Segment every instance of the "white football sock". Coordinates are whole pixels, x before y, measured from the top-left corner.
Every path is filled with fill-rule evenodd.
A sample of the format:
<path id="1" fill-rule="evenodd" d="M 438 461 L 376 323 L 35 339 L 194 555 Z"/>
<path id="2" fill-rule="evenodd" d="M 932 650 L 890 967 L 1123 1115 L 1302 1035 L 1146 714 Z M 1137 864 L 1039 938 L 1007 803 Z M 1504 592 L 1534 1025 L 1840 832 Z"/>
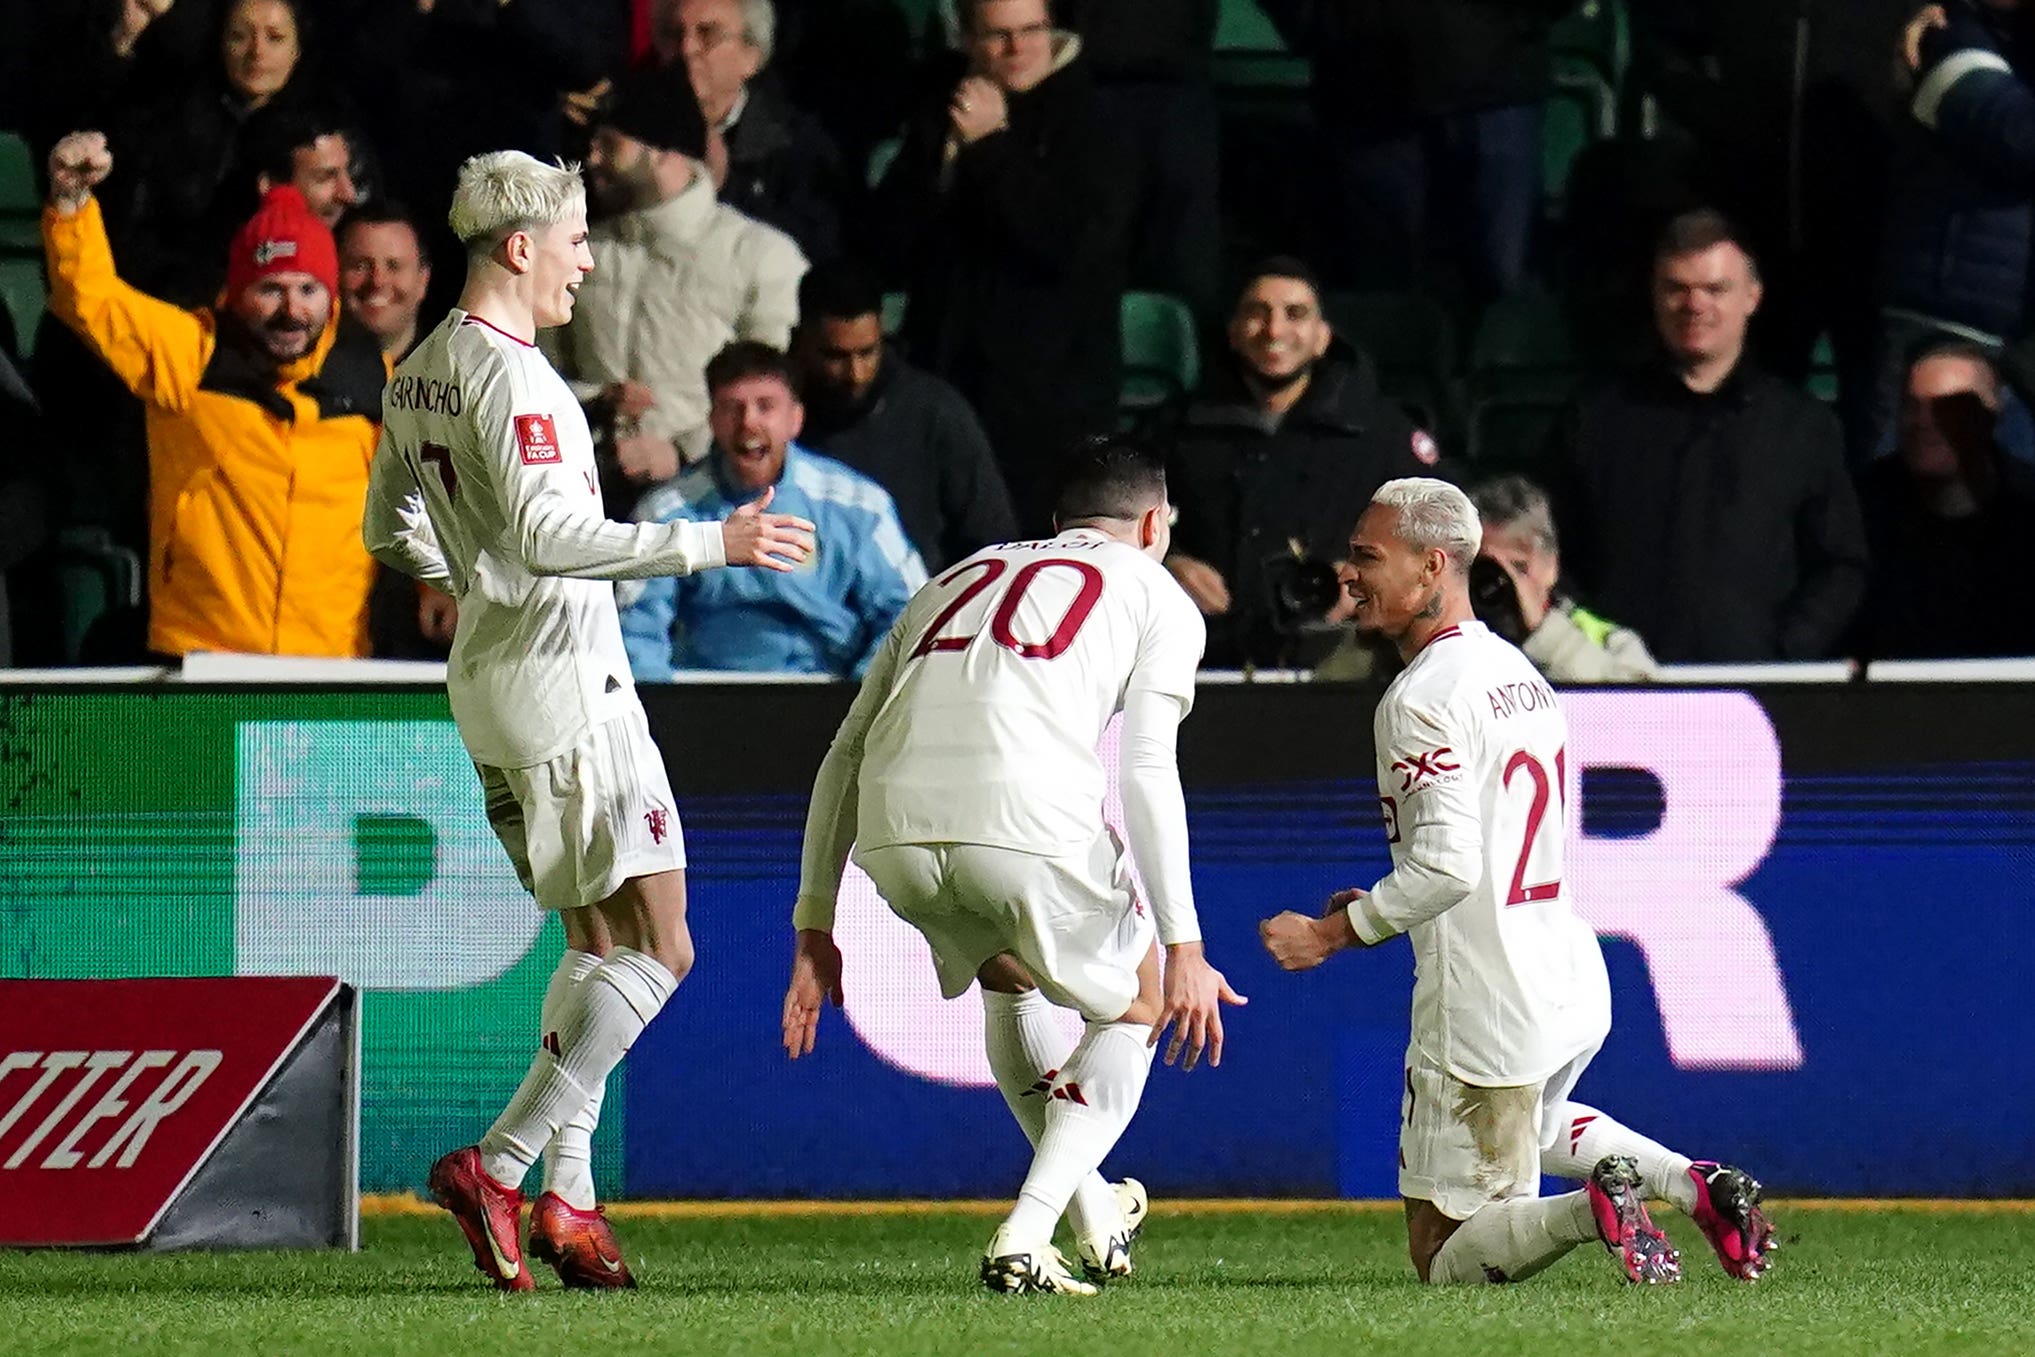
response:
<path id="1" fill-rule="evenodd" d="M 576 1210 L 591 1211 L 597 1206 L 597 1197 L 591 1161 L 591 1140 L 598 1123 L 605 1093 L 605 1080 L 574 1115 L 563 1124 L 543 1153 L 543 1190 L 557 1195 Z"/>
<path id="2" fill-rule="evenodd" d="M 543 1190 L 556 1194 L 577 1210 L 593 1210 L 597 1202 L 591 1166 L 591 1139 L 604 1099 L 604 1082 L 575 1114 L 566 1121 L 543 1151 Z M 543 1032 L 548 1036 L 559 1032 L 571 994 L 601 963 L 599 955 L 568 949 L 546 992 L 543 1009 Z"/>
<path id="3" fill-rule="evenodd" d="M 1000 1092 L 1029 1142 L 1036 1148 L 1046 1128 L 1047 1090 L 1039 1085 L 1062 1070 L 1074 1048 L 1054 1018 L 1055 1007 L 1037 989 L 1009 995 L 984 989 L 985 1044 L 989 1062 Z M 1108 1183 L 1097 1173 L 1090 1173 L 1077 1187 L 1066 1212 L 1070 1226 L 1079 1235 L 1116 1232 L 1121 1210 Z"/>
<path id="4" fill-rule="evenodd" d="M 479 1144 L 484 1169 L 499 1182 L 515 1187 L 562 1126 L 588 1101 L 676 988 L 676 978 L 654 959 L 631 948 L 616 948 L 565 1000 L 555 1043 L 548 1036 L 515 1095 Z"/>
<path id="5" fill-rule="evenodd" d="M 1542 1173 L 1574 1179 L 1586 1179 L 1596 1164 L 1608 1155 L 1631 1156 L 1637 1163 L 1649 1196 L 1668 1201 L 1685 1214 L 1694 1211 L 1698 1199 L 1696 1185 L 1687 1173 L 1693 1161 L 1643 1136 L 1592 1107 L 1568 1101 L 1560 1106 L 1561 1130 L 1555 1145 L 1541 1153 Z"/>
<path id="6" fill-rule="evenodd" d="M 1136 1111 L 1151 1066 L 1150 1025 L 1132 1022 L 1090 1023 L 1054 1082 L 1033 1163 L 1014 1210 L 999 1234 L 1022 1248 L 1047 1242 L 1079 1185 L 1095 1171 L 1114 1146 Z"/>
<path id="7" fill-rule="evenodd" d="M 1545 1269 L 1575 1247 L 1600 1239 L 1586 1192 L 1580 1191 L 1547 1198 L 1522 1197 L 1494 1203 L 1480 1210 L 1453 1233 L 1430 1262 L 1429 1283 L 1435 1285 L 1471 1285 L 1523 1281 Z"/>

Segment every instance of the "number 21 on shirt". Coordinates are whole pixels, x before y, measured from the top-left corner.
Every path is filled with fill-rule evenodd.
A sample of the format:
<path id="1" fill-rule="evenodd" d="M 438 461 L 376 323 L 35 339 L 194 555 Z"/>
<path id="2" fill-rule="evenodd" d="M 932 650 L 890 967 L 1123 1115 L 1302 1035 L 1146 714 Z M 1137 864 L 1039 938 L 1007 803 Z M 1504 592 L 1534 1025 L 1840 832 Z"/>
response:
<path id="1" fill-rule="evenodd" d="M 944 588 L 967 576 L 973 577 L 939 614 L 910 651 L 910 659 L 967 648 L 980 633 L 948 635 L 946 629 L 966 606 L 1001 583 L 989 629 L 992 642 L 1024 659 L 1053 659 L 1068 650 L 1103 594 L 1103 573 L 1090 562 L 1056 557 L 1031 561 L 1011 573 L 1008 561 L 995 556 L 965 562 L 937 582 Z M 1071 572 L 1079 579 L 1078 589 L 1055 626 L 1042 638 L 1019 637 L 1015 628 L 1018 610 L 1028 590 L 1048 570 Z"/>
<path id="2" fill-rule="evenodd" d="M 1566 747 L 1556 752 L 1552 773 L 1534 754 L 1522 748 L 1509 756 L 1502 769 L 1504 795 L 1529 796 L 1524 834 L 1504 904 L 1509 907 L 1555 900 L 1561 894 L 1561 868 L 1565 818 L 1562 802 L 1566 786 Z M 1551 820 L 1547 812 L 1556 811 Z"/>

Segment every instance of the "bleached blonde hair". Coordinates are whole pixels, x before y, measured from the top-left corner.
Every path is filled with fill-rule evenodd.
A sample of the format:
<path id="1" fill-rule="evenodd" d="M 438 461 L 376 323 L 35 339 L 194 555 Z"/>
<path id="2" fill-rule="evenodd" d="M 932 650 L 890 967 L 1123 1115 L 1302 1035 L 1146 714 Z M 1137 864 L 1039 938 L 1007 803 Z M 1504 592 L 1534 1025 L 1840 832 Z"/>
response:
<path id="1" fill-rule="evenodd" d="M 554 225 L 586 211 L 585 189 L 578 166 L 559 162 L 550 165 L 521 151 L 507 150 L 474 156 L 462 164 L 448 215 L 448 225 L 470 252 L 486 252 L 509 233 Z"/>
<path id="2" fill-rule="evenodd" d="M 1458 572 L 1466 575 L 1481 546 L 1482 530 L 1479 514 L 1468 495 L 1457 486 L 1435 478 L 1401 478 L 1386 482 L 1375 493 L 1371 502 L 1398 510 L 1397 535 L 1419 551 L 1441 549 Z"/>

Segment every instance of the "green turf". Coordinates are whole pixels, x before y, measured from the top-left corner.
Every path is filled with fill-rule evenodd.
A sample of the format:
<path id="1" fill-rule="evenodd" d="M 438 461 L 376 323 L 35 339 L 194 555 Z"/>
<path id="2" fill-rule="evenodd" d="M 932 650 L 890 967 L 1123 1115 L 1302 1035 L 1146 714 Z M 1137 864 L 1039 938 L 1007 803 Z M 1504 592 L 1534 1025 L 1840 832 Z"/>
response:
<path id="1" fill-rule="evenodd" d="M 1162 1205 L 1140 1247 L 1138 1276 L 1095 1299 L 991 1297 L 974 1284 L 974 1258 L 995 1221 L 979 1215 L 632 1220 L 619 1226 L 644 1288 L 634 1294 L 568 1295 L 547 1287 L 535 1296 L 497 1296 L 484 1289 L 447 1219 L 371 1219 L 363 1253 L 152 1256 L 0 1253 L 0 1346 L 11 1352 L 343 1353 L 361 1357 L 499 1352 L 525 1357 L 632 1352 L 874 1353 L 1320 1353 L 1523 1354 L 1896 1354 L 2035 1353 L 2035 1215 L 1779 1212 L 1786 1249 L 1775 1272 L 1754 1287 L 1726 1282 L 1697 1237 L 1675 1221 L 1691 1277 L 1676 1289 L 1623 1288 L 1600 1250 L 1580 1250 L 1532 1282 L 1494 1289 L 1423 1291 L 1411 1278 L 1396 1217 L 1378 1213 L 1307 1215 L 1164 1214 Z"/>

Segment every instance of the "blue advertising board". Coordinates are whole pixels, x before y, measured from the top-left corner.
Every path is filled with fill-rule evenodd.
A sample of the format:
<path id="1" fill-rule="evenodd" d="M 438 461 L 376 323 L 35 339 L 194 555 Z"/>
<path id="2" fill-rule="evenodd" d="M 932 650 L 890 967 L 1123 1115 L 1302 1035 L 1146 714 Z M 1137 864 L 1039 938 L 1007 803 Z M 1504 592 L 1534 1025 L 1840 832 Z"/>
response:
<path id="1" fill-rule="evenodd" d="M 2035 1012 L 2020 996 L 2035 951 L 2035 694 L 2008 688 L 1850 688 L 1760 692 L 1570 692 L 1572 804 L 1581 803 L 1567 870 L 1577 906 L 1603 935 L 1614 988 L 1615 1028 L 1577 1096 L 1688 1154 L 1740 1162 L 1784 1193 L 1997 1196 L 2035 1192 Z M 666 742 L 685 802 L 699 968 L 629 1058 L 625 1185 L 649 1196 L 1008 1196 L 1023 1174 L 1026 1146 L 987 1079 L 976 999 L 939 1002 L 921 946 L 860 884 L 844 900 L 838 932 L 848 959 L 848 1013 L 828 1012 L 815 1056 L 792 1065 L 776 1044 L 804 797 L 801 788 L 695 794 L 715 776 L 675 730 Z M 1296 977 L 1279 973 L 1257 945 L 1256 921 L 1282 907 L 1314 908 L 1333 888 L 1369 884 L 1387 868 L 1368 734 L 1375 690 L 1207 690 L 1183 737 L 1198 902 L 1211 958 L 1252 1001 L 1232 1014 L 1221 1068 L 1155 1072 L 1142 1111 L 1108 1166 L 1143 1178 L 1156 1193 L 1392 1196 L 1411 959 L 1403 940 Z"/>

